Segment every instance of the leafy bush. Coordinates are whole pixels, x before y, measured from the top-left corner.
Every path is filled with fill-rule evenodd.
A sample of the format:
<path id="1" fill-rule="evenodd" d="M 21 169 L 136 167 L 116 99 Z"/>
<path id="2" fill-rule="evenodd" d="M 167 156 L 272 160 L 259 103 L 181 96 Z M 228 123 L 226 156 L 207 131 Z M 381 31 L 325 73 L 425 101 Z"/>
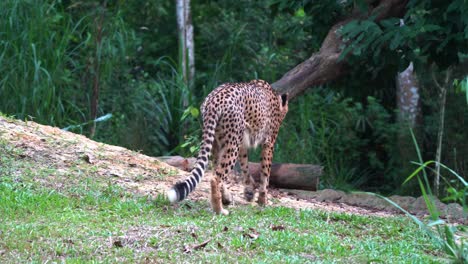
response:
<path id="1" fill-rule="evenodd" d="M 281 130 L 277 141 L 278 145 L 275 156 L 275 160 L 285 160 L 289 162 L 322 164 L 326 170 L 323 177 L 324 185 L 344 189 L 350 189 L 362 187 L 375 188 L 381 184 L 380 182 L 398 174 L 397 160 L 388 157 L 389 153 L 396 150 L 395 142 L 398 130 L 398 125 L 391 122 L 392 115 L 373 97 L 368 97 L 366 105 L 355 102 L 350 98 L 344 98 L 339 94 L 323 87 L 319 92 L 306 94 L 290 105 L 290 110 Z"/>

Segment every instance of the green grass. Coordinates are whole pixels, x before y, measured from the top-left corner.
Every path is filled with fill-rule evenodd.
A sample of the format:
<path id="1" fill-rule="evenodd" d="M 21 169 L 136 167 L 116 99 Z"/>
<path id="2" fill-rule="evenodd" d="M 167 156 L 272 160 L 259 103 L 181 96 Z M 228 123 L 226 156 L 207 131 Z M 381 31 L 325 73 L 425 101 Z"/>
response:
<path id="1" fill-rule="evenodd" d="M 312 210 L 298 210 L 282 207 L 239 206 L 231 208 L 229 216 L 213 216 L 207 201 L 203 202 L 187 201 L 175 206 L 168 205 L 163 199 L 138 196 L 114 185 L 97 180 L 93 175 L 94 171 L 82 172 L 82 184 L 62 185 L 59 189 L 42 184 L 41 180 L 54 175 L 59 178 L 69 174 L 56 173 L 52 167 L 47 170 L 35 170 L 32 161 L 21 157 L 22 153 L 10 147 L 4 142 L 0 142 L 0 263 L 51 262 L 81 263 L 85 262 L 124 263 L 143 262 L 176 263 L 186 262 L 195 263 L 291 263 L 324 262 L 360 263 L 374 261 L 388 263 L 435 263 L 445 259 L 445 255 L 407 218 L 402 217 L 388 218 L 350 215 Z M 209 244 L 197 250 L 192 247 L 210 239 Z M 275 231 L 280 226 L 285 229 Z"/>

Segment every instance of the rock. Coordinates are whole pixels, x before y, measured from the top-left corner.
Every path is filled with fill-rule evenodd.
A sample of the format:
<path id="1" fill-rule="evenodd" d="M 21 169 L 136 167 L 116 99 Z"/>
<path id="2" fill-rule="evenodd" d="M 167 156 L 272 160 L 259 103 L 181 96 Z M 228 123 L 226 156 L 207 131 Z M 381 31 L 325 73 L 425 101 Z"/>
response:
<path id="1" fill-rule="evenodd" d="M 409 196 L 404 196 L 394 195 L 388 198 L 397 204 L 402 208 L 408 211 L 413 204 L 416 200 L 416 198 Z M 400 211 L 399 209 L 394 206 L 389 204 L 393 209 Z"/>
<path id="2" fill-rule="evenodd" d="M 417 198 L 411 206 L 409 206 L 409 210 L 417 214 L 421 214 L 429 213 L 426 202 L 425 201 L 423 196 L 421 196 Z M 446 205 L 436 198 L 434 197 L 430 197 L 428 198 L 433 199 L 434 204 L 435 202 L 436 207 L 439 212 L 443 212 L 447 210 L 446 209 L 447 205 Z"/>
<path id="3" fill-rule="evenodd" d="M 376 210 L 384 210 L 402 213 L 398 208 L 383 199 L 373 195 L 364 193 L 347 193 L 338 190 L 326 189 L 319 191 L 310 191 L 290 189 L 281 189 L 279 190 L 294 195 L 299 198 L 307 200 L 314 200 L 318 202 L 334 202 L 343 203 L 352 206 L 375 209 Z M 416 198 L 409 196 L 405 196 L 393 195 L 388 198 L 397 204 L 402 208 L 419 217 L 429 214 L 426 203 L 423 196 Z M 464 224 L 468 224 L 468 211 L 464 211 L 463 207 L 459 204 L 453 203 L 447 205 L 441 202 L 436 198 L 432 198 L 435 203 L 438 211 L 441 217 L 450 221 L 460 222 Z"/>
<path id="4" fill-rule="evenodd" d="M 334 202 L 339 200 L 346 195 L 343 191 L 329 189 L 325 189 L 321 191 L 320 191 L 317 197 L 316 198 L 317 201 L 322 202 L 327 201 Z"/>
<path id="5" fill-rule="evenodd" d="M 352 193 L 342 197 L 343 198 L 339 201 L 350 205 L 376 209 L 381 210 L 386 208 L 388 204 L 386 201 L 378 197 L 371 195 L 363 193 Z"/>
<path id="6" fill-rule="evenodd" d="M 391 210 L 391 207 L 394 207 L 386 201 L 378 197 L 374 197 L 370 196 L 369 198 L 371 198 L 367 201 L 369 207 L 374 208 L 380 210 Z"/>
<path id="7" fill-rule="evenodd" d="M 454 219 L 456 220 L 460 220 L 465 223 L 468 222 L 468 212 L 464 212 L 463 207 L 459 204 L 455 203 L 451 203 L 447 205 L 445 210 L 443 211 L 442 212 L 441 216 L 447 218 L 448 220 L 452 220 Z"/>
<path id="8" fill-rule="evenodd" d="M 294 189 L 278 189 L 281 191 L 290 194 L 296 195 L 298 198 L 306 200 L 314 199 L 322 192 L 320 191 L 310 191 Z"/>

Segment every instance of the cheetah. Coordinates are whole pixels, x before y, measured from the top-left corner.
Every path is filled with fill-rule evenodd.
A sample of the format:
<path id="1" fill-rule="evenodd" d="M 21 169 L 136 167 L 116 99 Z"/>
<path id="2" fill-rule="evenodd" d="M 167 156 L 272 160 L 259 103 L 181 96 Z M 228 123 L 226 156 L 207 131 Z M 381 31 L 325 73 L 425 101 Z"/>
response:
<path id="1" fill-rule="evenodd" d="M 213 156 L 212 160 L 215 170 L 215 174 L 211 180 L 211 205 L 214 213 L 227 215 L 229 213 L 222 205 L 229 205 L 232 201 L 232 197 L 226 187 L 227 179 L 237 160 L 240 161 L 241 171 L 244 187 L 244 198 L 249 202 L 253 200 L 256 186 L 254 180 L 248 171 L 248 149 L 262 145 L 261 160 L 262 169 L 259 186 L 258 204 L 267 205 L 267 190 L 275 141 L 281 124 L 288 110 L 288 94 L 277 95 L 268 82 L 261 80 L 253 80 L 247 83 L 226 83 L 219 86 L 208 95 L 201 107 L 203 122 L 203 138 L 196 162 L 190 176 L 185 180 L 174 185 L 167 193 L 168 200 L 172 203 L 185 199 L 195 188 L 202 178 L 207 167 L 210 154 Z"/>

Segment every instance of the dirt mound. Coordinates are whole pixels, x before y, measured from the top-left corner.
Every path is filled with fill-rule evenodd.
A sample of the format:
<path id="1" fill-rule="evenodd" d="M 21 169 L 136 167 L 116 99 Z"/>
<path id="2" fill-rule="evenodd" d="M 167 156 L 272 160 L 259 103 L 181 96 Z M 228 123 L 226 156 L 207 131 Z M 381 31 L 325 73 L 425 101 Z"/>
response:
<path id="1" fill-rule="evenodd" d="M 41 125 L 30 121 L 26 122 L 4 118 L 0 116 L 0 139 L 17 150 L 19 157 L 33 162 L 37 168 L 54 168 L 62 173 L 52 173 L 46 178 L 36 179 L 40 183 L 53 188 L 59 189 L 64 185 L 73 184 L 73 179 L 63 177 L 59 175 L 72 174 L 78 169 L 92 169 L 95 176 L 109 181 L 122 187 L 131 192 L 155 197 L 165 191 L 177 181 L 186 178 L 188 173 L 166 164 L 153 157 L 148 156 L 123 148 L 93 141 L 85 137 L 53 127 Z M 318 209 L 328 211 L 366 215 L 391 216 L 399 213 L 383 205 L 381 200 L 372 205 L 346 201 L 345 194 L 331 190 L 316 192 L 309 192 L 293 190 L 283 190 L 270 188 L 270 202 L 272 206 L 285 206 L 299 209 Z M 191 200 L 207 199 L 209 192 L 208 180 L 204 180 L 196 190 L 189 196 Z M 247 203 L 242 197 L 242 184 L 233 184 L 230 189 L 234 195 L 234 207 Z M 212 177 L 209 171 L 205 177 Z"/>

